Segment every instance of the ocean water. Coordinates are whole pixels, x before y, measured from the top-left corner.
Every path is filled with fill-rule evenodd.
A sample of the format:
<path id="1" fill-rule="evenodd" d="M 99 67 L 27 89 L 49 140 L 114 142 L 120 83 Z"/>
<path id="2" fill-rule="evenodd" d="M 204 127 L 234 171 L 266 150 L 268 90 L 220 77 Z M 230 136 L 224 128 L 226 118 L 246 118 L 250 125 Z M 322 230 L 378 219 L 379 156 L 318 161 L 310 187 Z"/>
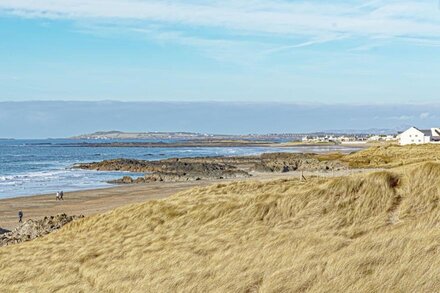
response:
<path id="1" fill-rule="evenodd" d="M 0 198 L 4 198 L 40 194 L 54 193 L 59 190 L 68 191 L 111 187 L 107 180 L 116 179 L 128 174 L 135 176 L 143 174 L 116 172 L 105 172 L 78 170 L 70 168 L 76 163 L 92 162 L 120 158 L 128 158 L 148 160 L 157 160 L 169 158 L 175 158 L 209 156 L 224 156 L 251 155 L 272 152 L 327 152 L 337 150 L 346 152 L 354 150 L 350 148 L 326 147 L 297 147 L 285 148 L 255 147 L 214 147 L 166 148 L 124 147 L 80 147 L 71 145 L 88 141 L 53 139 L 45 140 L 0 140 Z M 93 139 L 94 143 L 99 141 Z"/>

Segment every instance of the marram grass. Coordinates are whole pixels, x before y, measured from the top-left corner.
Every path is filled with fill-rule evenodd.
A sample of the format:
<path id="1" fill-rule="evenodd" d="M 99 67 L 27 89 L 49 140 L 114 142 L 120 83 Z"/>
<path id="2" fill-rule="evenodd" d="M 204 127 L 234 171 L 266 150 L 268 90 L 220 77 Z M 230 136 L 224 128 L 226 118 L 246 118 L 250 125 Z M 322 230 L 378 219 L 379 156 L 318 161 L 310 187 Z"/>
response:
<path id="1" fill-rule="evenodd" d="M 346 163 L 353 168 L 388 168 L 423 162 L 434 161 L 440 162 L 440 144 L 435 144 L 413 145 L 402 146 L 390 144 L 385 145 L 375 146 L 350 154 L 333 153 L 317 155 L 320 160 L 339 160 Z"/>
<path id="2" fill-rule="evenodd" d="M 168 198 L 120 208 L 108 213 L 79 220 L 46 237 L 22 244 L 0 248 L 0 292 L 281 292 L 440 292 L 440 163 L 423 163 L 404 168 L 338 178 L 314 178 L 306 182 L 296 180 L 282 180 L 267 182 L 243 182 L 193 189 Z"/>

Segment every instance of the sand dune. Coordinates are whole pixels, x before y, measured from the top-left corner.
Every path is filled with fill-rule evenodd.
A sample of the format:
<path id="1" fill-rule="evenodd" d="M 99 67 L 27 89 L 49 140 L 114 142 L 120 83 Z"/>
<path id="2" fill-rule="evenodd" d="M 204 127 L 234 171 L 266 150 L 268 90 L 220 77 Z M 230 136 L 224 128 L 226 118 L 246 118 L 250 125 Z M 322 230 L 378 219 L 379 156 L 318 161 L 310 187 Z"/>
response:
<path id="1" fill-rule="evenodd" d="M 412 145 L 401 146 L 399 145 L 392 144 L 388 145 L 381 145 L 372 147 L 356 152 L 350 154 L 334 153 L 317 155 L 322 160 L 338 160 L 347 164 L 352 168 L 388 168 L 429 161 L 436 161 L 440 162 L 440 145 L 436 144 Z"/>
<path id="2" fill-rule="evenodd" d="M 180 193 L 169 198 L 123 207 L 107 213 L 89 217 L 67 225 L 57 232 L 37 240 L 0 249 L 0 291 L 25 291 L 104 292 L 298 292 L 438 292 L 440 288 L 439 228 L 440 216 L 438 204 L 440 197 L 440 163 L 425 163 L 407 168 L 334 178 L 316 178 L 303 182 L 296 179 L 264 182 L 249 181 L 203 187 Z"/>

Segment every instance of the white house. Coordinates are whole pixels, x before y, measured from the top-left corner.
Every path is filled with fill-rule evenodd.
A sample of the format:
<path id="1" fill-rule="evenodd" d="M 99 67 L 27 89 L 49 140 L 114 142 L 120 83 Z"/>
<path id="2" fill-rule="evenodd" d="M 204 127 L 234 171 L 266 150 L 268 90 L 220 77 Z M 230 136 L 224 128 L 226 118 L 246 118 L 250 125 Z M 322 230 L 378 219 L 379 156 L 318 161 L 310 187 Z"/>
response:
<path id="1" fill-rule="evenodd" d="M 395 141 L 399 139 L 397 136 L 391 135 L 375 135 L 368 137 L 367 141 L 368 140 L 369 142 L 382 141 L 387 141 L 387 142 L 391 141 Z"/>
<path id="2" fill-rule="evenodd" d="M 415 127 L 412 127 L 400 134 L 400 145 L 418 144 L 422 144 L 440 142 L 440 128 L 433 128 L 426 130 L 421 130 Z"/>

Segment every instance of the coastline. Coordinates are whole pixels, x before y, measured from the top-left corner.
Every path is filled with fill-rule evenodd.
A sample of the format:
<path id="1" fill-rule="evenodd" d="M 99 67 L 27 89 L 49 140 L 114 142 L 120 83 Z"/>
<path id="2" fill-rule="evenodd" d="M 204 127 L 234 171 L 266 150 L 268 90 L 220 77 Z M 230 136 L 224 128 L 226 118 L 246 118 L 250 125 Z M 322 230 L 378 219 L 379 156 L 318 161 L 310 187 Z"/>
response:
<path id="1" fill-rule="evenodd" d="M 0 199 L 0 227 L 11 230 L 17 226 L 17 214 L 20 209 L 24 212 L 24 220 L 44 217 L 64 213 L 71 215 L 82 215 L 86 216 L 104 212 L 125 205 L 137 203 L 149 200 L 163 198 L 180 191 L 203 184 L 202 182 L 170 182 L 162 182 L 158 183 L 119 186 L 70 192 L 66 192 L 63 201 L 56 201 L 55 194 L 47 194 L 15 197 L 11 198 Z"/>
<path id="2" fill-rule="evenodd" d="M 299 141 L 295 142 L 284 142 L 262 141 L 240 141 L 218 140 L 220 141 L 212 140 L 202 140 L 198 141 L 168 142 L 85 142 L 61 144 L 58 146 L 67 147 L 90 147 L 97 148 L 101 147 L 112 148 L 121 148 L 125 147 L 132 148 L 182 148 L 195 147 L 199 148 L 204 147 L 211 148 L 220 147 L 258 147 L 279 148 L 281 149 L 286 148 L 305 147 L 303 148 L 312 147 L 331 147 L 337 149 L 353 148 L 354 150 L 368 147 L 369 145 L 365 143 L 347 144 L 339 144 L 331 142 L 325 143 L 307 143 Z"/>
<path id="3" fill-rule="evenodd" d="M 155 182 L 140 184 L 131 184 L 112 187 L 71 192 L 65 193 L 64 201 L 56 201 L 54 194 L 48 194 L 25 196 L 10 198 L 0 199 L 0 227 L 10 230 L 14 229 L 18 224 L 17 212 L 21 209 L 24 213 L 24 220 L 31 219 L 38 219 L 47 216 L 53 216 L 64 213 L 68 215 L 81 215 L 88 216 L 106 212 L 122 206 L 144 202 L 150 200 L 163 199 L 181 191 L 197 187 L 209 186 L 214 184 L 253 180 L 258 181 L 264 181 L 280 179 L 298 179 L 303 173 L 305 177 L 312 176 L 318 176 L 322 177 L 343 176 L 355 173 L 367 172 L 374 171 L 374 169 L 352 169 L 348 170 L 341 170 L 333 172 L 313 171 L 295 171 L 284 173 L 266 173 L 254 172 L 252 177 L 246 178 L 218 179 L 194 181 L 176 182 Z"/>
<path id="4" fill-rule="evenodd" d="M 271 147 L 259 145 L 258 147 L 243 146 L 234 142 L 233 147 L 205 147 L 197 147 L 193 146 L 179 147 L 172 142 L 166 143 L 167 147 L 160 148 L 128 147 L 106 147 L 100 143 L 100 147 L 74 147 L 71 140 L 42 140 L 38 141 L 28 140 L 19 140 L 15 143 L 11 144 L 6 143 L 0 144 L 2 155 L 2 163 L 0 167 L 0 196 L 23 196 L 54 192 L 58 190 L 71 191 L 110 187 L 102 183 L 117 180 L 126 174 L 115 174 L 119 171 L 110 170 L 105 174 L 101 172 L 93 172 L 89 173 L 76 170 L 72 173 L 72 166 L 79 164 L 125 158 L 150 161 L 157 161 L 175 158 L 182 158 L 249 157 L 269 153 L 315 153 L 334 152 L 347 153 L 359 151 L 359 148 L 329 145 L 286 145 L 282 143 L 275 144 Z M 127 176 L 138 176 L 133 173 Z M 70 142 L 67 146 L 65 142 Z"/>

